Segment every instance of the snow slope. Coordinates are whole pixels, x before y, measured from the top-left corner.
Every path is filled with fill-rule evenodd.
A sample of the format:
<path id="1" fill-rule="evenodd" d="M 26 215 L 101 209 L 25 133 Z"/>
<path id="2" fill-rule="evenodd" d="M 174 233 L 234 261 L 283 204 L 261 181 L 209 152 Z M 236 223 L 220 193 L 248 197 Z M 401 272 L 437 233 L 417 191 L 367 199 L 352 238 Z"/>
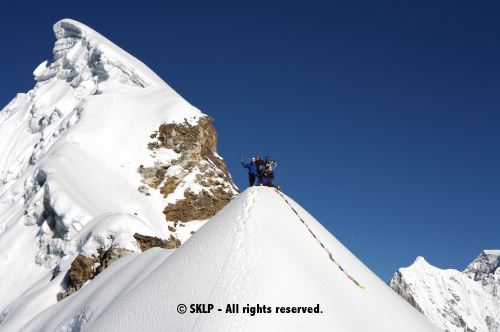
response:
<path id="1" fill-rule="evenodd" d="M 146 196 L 138 191 L 143 179 L 137 172 L 139 165 L 150 165 L 159 162 L 166 166 L 179 155 L 170 149 L 148 150 L 149 136 L 163 124 L 188 123 L 194 125 L 204 115 L 182 98 L 145 65 L 91 29 L 76 21 L 66 19 L 54 24 L 56 39 L 53 59 L 42 63 L 33 73 L 37 82 L 33 90 L 18 94 L 0 113 L 0 328 L 10 324 L 14 330 L 25 323 L 34 315 L 56 303 L 56 294 L 63 290 L 65 274 L 76 255 L 93 256 L 99 248 L 119 247 L 134 251 L 140 251 L 133 237 L 134 232 L 166 238 L 171 234 L 162 212 L 168 200 L 156 190 Z M 187 178 L 180 184 L 182 192 L 173 192 L 173 197 L 180 197 L 185 189 L 199 190 L 198 186 Z M 183 241 L 189 236 L 189 231 L 180 236 Z"/>
<path id="2" fill-rule="evenodd" d="M 408 304 L 377 277 L 310 215 L 297 204 L 289 199 L 290 203 L 343 268 L 366 288 L 359 288 L 331 261 L 325 251 L 279 194 L 275 190 L 264 187 L 253 187 L 240 194 L 207 223 L 175 252 L 158 249 L 152 249 L 141 254 L 130 254 L 121 259 L 76 293 L 33 318 L 25 327 L 26 331 L 63 331 L 70 330 L 95 331 L 185 331 L 189 330 L 200 331 L 306 331 L 439 331 L 426 318 Z M 289 313 L 258 313 L 252 316 L 241 311 L 246 304 L 254 305 L 279 306 L 320 306 L 322 313 L 295 314 Z M 175 310 L 180 303 L 211 303 L 224 311 L 205 314 L 188 313 L 181 315 Z M 225 314 L 224 310 L 227 303 L 240 303 L 239 314 Z"/>
<path id="3" fill-rule="evenodd" d="M 440 269 L 431 265 L 422 257 L 418 257 L 412 266 L 399 269 L 394 275 L 390 283 L 391 287 L 416 307 L 426 316 L 439 327 L 446 331 L 459 332 L 468 331 L 485 332 L 500 332 L 500 297 L 498 291 L 500 287 L 500 250 L 485 250 L 462 272 L 452 269 Z"/>

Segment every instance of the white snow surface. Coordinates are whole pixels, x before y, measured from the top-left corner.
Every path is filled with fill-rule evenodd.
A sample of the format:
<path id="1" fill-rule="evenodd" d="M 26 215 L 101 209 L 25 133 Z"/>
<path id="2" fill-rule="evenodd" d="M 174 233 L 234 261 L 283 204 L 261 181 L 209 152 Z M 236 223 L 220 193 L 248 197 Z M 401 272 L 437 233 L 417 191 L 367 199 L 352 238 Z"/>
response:
<path id="1" fill-rule="evenodd" d="M 297 204 L 287 198 L 317 236 L 346 270 L 364 285 L 365 289 L 359 288 L 340 271 L 286 203 L 272 188 L 252 187 L 239 195 L 203 226 L 177 250 L 152 249 L 140 254 L 130 254 L 119 260 L 76 293 L 39 314 L 24 326 L 25 331 L 220 331 L 435 331 L 439 331 L 426 318 L 402 299 L 364 265 L 317 221 Z M 274 313 L 275 306 L 315 306 L 319 303 L 322 313 Z M 211 303 L 222 310 L 206 314 L 189 312 L 189 305 L 194 303 Z M 273 313 L 258 313 L 253 316 L 241 312 L 246 304 L 253 306 L 257 304 L 271 306 Z M 226 304 L 239 303 L 240 313 L 225 313 Z M 188 305 L 188 312 L 182 316 L 176 309 L 180 303 Z"/>
<path id="2" fill-rule="evenodd" d="M 53 25 L 56 36 L 53 59 L 43 62 L 34 71 L 36 86 L 28 92 L 18 94 L 0 113 L 0 329 L 16 330 L 38 313 L 56 303 L 56 294 L 62 290 L 62 279 L 75 256 L 79 254 L 90 256 L 99 248 L 120 247 L 139 252 L 133 236 L 134 232 L 166 238 L 170 235 L 162 212 L 167 202 L 157 190 L 148 197 L 138 191 L 142 179 L 136 170 L 142 164 L 167 163 L 178 156 L 175 152 L 164 149 L 156 154 L 147 149 L 150 136 L 161 124 L 188 122 L 194 125 L 203 114 L 180 96 L 146 66 L 93 30 L 74 20 L 64 19 Z M 61 272 L 52 282 L 52 271 L 58 264 Z M 183 242 L 190 234 L 181 232 Z M 182 188 L 191 186 L 186 178 Z"/>

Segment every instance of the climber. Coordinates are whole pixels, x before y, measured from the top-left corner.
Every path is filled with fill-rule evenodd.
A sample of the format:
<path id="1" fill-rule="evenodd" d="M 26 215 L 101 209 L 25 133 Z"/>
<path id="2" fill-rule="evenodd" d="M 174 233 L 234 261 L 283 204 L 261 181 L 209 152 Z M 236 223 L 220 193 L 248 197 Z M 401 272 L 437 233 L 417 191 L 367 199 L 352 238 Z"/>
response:
<path id="1" fill-rule="evenodd" d="M 277 167 L 277 162 L 273 160 L 268 156 L 267 155 L 264 163 L 266 165 L 270 164 L 271 169 L 272 170 Z"/>
<path id="2" fill-rule="evenodd" d="M 263 185 L 265 186 L 274 187 L 273 183 L 272 182 L 274 178 L 274 173 L 271 164 L 267 164 L 266 163 L 265 168 L 263 175 Z"/>
<path id="3" fill-rule="evenodd" d="M 257 174 L 256 158 L 252 157 L 250 161 L 250 163 L 246 164 L 243 161 L 243 159 L 240 160 L 241 164 L 243 167 L 248 169 L 249 186 L 253 186 L 255 182 Z"/>
<path id="4" fill-rule="evenodd" d="M 277 162 L 273 160 L 271 160 L 271 158 L 267 156 L 264 163 L 264 169 L 262 173 L 262 180 L 261 185 L 272 187 L 273 187 L 279 190 L 279 185 L 277 185 L 273 184 L 274 174 L 274 170 L 277 166 Z"/>
<path id="5" fill-rule="evenodd" d="M 261 159 L 259 155 L 256 155 L 255 159 L 257 160 L 255 162 L 257 169 L 258 186 L 263 184 L 263 177 L 265 169 L 265 162 Z"/>

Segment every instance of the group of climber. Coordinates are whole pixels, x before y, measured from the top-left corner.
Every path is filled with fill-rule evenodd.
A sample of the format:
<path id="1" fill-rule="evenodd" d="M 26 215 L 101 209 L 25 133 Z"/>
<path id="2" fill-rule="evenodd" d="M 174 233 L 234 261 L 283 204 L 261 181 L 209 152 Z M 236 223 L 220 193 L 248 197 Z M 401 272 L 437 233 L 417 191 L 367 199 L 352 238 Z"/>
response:
<path id="1" fill-rule="evenodd" d="M 249 186 L 254 186 L 254 185 L 274 187 L 278 188 L 278 186 L 273 185 L 274 174 L 274 170 L 277 166 L 277 163 L 269 157 L 266 157 L 264 161 L 257 155 L 251 158 L 249 163 L 244 163 L 241 157 L 241 164 L 243 167 L 248 169 Z"/>

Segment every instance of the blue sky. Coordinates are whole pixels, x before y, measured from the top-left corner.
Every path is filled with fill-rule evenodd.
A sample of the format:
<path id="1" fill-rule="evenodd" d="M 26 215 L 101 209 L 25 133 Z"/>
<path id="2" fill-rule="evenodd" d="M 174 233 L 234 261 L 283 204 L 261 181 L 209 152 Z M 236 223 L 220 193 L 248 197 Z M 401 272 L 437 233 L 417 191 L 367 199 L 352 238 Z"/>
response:
<path id="1" fill-rule="evenodd" d="M 277 180 L 286 192 L 310 212 L 367 265 L 386 281 L 398 267 L 409 265 L 419 254 L 438 267 L 463 269 L 482 249 L 500 248 L 500 23 L 500 3 L 496 1 L 243 1 L 145 1 L 96 1 L 74 2 L 63 1 L 11 3 L 0 12 L 1 63 L 0 104 L 5 105 L 16 93 L 33 88 L 32 72 L 40 62 L 50 57 L 54 39 L 50 26 L 59 19 L 69 17 L 91 26 L 148 65 L 190 102 L 214 118 L 219 135 L 219 153 L 224 157 L 237 184 L 245 188 L 247 175 L 239 165 L 239 155 L 268 154 L 278 161 Z"/>

